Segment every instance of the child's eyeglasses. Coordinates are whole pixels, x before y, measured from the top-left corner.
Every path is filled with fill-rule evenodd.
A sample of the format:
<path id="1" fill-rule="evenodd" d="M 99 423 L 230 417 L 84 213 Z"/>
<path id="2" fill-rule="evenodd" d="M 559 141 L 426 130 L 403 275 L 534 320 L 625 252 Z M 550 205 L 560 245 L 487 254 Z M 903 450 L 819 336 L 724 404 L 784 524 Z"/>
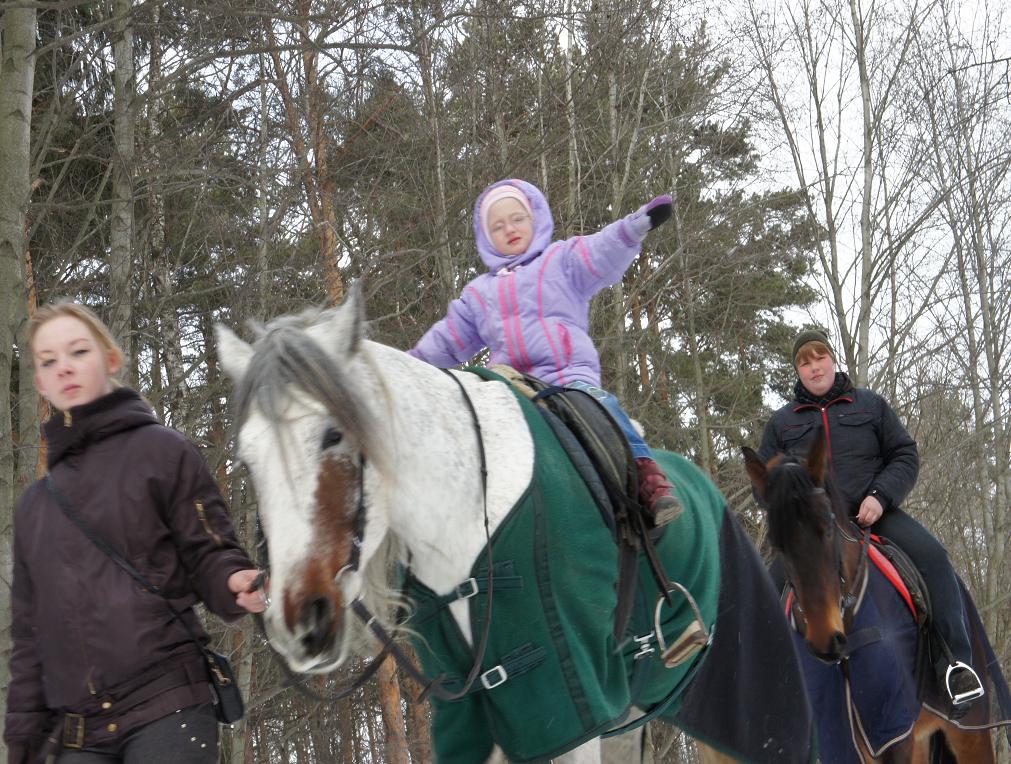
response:
<path id="1" fill-rule="evenodd" d="M 495 234 L 503 232 L 506 227 L 506 222 L 513 227 L 517 227 L 521 225 L 525 222 L 530 219 L 529 215 L 521 213 L 515 213 L 507 218 L 505 221 L 500 220 L 491 226 L 490 229 L 491 233 Z"/>

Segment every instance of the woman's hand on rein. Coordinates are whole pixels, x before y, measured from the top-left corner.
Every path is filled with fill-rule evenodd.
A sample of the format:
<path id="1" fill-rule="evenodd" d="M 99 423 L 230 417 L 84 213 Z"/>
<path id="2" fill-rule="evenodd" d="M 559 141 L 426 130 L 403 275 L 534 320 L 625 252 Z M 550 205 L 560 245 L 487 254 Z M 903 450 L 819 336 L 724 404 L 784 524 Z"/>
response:
<path id="1" fill-rule="evenodd" d="M 263 588 L 253 588 L 262 574 L 256 569 L 247 569 L 238 571 L 230 575 L 227 582 L 229 590 L 236 594 L 236 601 L 239 606 L 251 613 L 260 613 L 264 612 L 269 601 L 265 592 L 266 580 Z"/>
<path id="2" fill-rule="evenodd" d="M 873 496 L 866 496 L 861 504 L 857 516 L 857 521 L 861 526 L 868 527 L 874 524 L 883 515 L 883 507 L 879 500 Z"/>

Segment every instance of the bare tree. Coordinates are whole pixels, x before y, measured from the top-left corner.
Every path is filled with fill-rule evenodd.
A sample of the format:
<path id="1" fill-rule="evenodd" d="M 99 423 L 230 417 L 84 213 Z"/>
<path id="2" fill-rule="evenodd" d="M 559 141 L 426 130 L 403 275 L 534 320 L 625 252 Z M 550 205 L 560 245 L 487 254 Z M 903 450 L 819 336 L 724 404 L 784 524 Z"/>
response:
<path id="1" fill-rule="evenodd" d="M 110 329 L 121 342 L 128 343 L 131 335 L 131 318 L 133 299 L 131 281 L 133 270 L 135 205 L 133 176 L 134 170 L 136 119 L 136 85 L 133 38 L 132 0 L 113 0 L 112 43 L 115 64 L 114 77 L 114 114 L 115 154 L 112 160 L 112 189 L 113 193 L 109 258 L 110 302 Z"/>
<path id="2" fill-rule="evenodd" d="M 12 353 L 18 331 L 26 316 L 26 300 L 23 264 L 27 249 L 25 234 L 27 208 L 31 186 L 29 175 L 31 151 L 30 137 L 35 60 L 36 14 L 34 7 L 13 7 L 5 9 L 0 19 L 0 179 L 0 267 L 0 389 L 3 393 L 0 397 L 0 586 L 4 591 L 0 604 L 0 685 L 4 693 L 0 701 L 0 711 L 6 711 L 6 690 L 10 677 L 7 657 L 10 647 L 10 598 L 7 593 L 11 580 L 13 563 L 11 530 L 15 485 L 15 440 L 9 391 L 14 361 Z M 20 364 L 28 363 L 27 348 L 22 344 Z"/>
<path id="3" fill-rule="evenodd" d="M 764 13 L 754 4 L 749 5 L 749 41 L 764 80 L 764 90 L 776 112 L 780 130 L 800 186 L 807 190 L 811 215 L 825 226 L 825 238 L 818 251 L 829 316 L 841 339 L 840 348 L 855 384 L 865 384 L 873 378 L 872 358 L 881 369 L 903 340 L 910 340 L 916 321 L 935 297 L 928 282 L 924 291 L 905 294 L 900 302 L 879 308 L 895 279 L 907 279 L 912 261 L 900 256 L 915 248 L 950 188 L 944 187 L 925 197 L 917 182 L 924 149 L 914 132 L 920 127 L 895 118 L 912 73 L 911 50 L 916 31 L 939 16 L 935 0 L 905 6 L 837 0 L 808 0 L 782 8 L 786 13 Z M 882 314 L 893 324 L 885 335 Z"/>
<path id="4" fill-rule="evenodd" d="M 966 380 L 964 385 L 950 385 L 949 396 L 964 403 L 972 417 L 962 423 L 973 459 L 966 474 L 946 475 L 964 489 L 948 535 L 950 544 L 959 551 L 990 633 L 1004 645 L 1004 656 L 1011 647 L 1011 624 L 1006 603 L 1011 567 L 1007 562 L 1008 528 L 1011 523 L 1011 452 L 1007 422 L 1009 393 L 1009 354 L 1011 315 L 1011 219 L 1008 215 L 1011 152 L 1005 139 L 1011 122 L 1004 68 L 980 59 L 978 51 L 988 51 L 1001 36 L 1003 19 L 995 15 L 980 29 L 967 31 L 957 28 L 957 5 L 944 3 L 944 22 L 932 35 L 919 38 L 921 67 L 917 79 L 922 97 L 918 100 L 931 131 L 931 163 L 924 168 L 925 178 L 935 188 L 947 183 L 953 190 L 939 211 L 953 254 L 953 267 L 944 285 L 950 289 L 950 298 L 937 305 L 935 322 L 944 340 L 945 355 L 950 355 L 948 380 Z"/>

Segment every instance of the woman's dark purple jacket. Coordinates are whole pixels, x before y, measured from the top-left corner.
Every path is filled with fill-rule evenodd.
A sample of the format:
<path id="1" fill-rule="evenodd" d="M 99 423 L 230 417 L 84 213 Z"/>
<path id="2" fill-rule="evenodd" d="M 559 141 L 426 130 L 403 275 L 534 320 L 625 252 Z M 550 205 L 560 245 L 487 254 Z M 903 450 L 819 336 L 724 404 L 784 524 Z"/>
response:
<path id="1" fill-rule="evenodd" d="M 24 492 L 15 509 L 12 647 L 4 738 L 13 757 L 35 746 L 47 725 L 66 712 L 100 718 L 88 724 L 87 746 L 106 741 L 182 707 L 210 701 L 202 656 L 161 598 L 146 591 L 85 537 L 58 507 L 41 480 Z M 93 402 L 58 415 L 45 424 L 50 473 L 71 506 L 92 529 L 168 595 L 196 634 L 205 635 L 192 606 L 199 601 L 228 621 L 244 614 L 226 584 L 231 573 L 254 567 L 237 542 L 220 492 L 197 448 L 180 433 L 159 424 L 148 405 L 132 390 L 123 387 Z"/>

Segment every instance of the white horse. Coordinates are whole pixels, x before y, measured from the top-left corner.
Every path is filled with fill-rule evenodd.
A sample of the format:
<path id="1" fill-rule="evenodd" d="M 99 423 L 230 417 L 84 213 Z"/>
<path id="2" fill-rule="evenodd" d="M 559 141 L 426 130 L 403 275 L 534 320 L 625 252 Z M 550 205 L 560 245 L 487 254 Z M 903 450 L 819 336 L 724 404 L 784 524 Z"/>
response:
<path id="1" fill-rule="evenodd" d="M 436 594 L 446 594 L 467 579 L 486 546 L 485 521 L 493 534 L 527 489 L 534 471 L 534 444 L 516 398 L 506 385 L 486 383 L 473 374 L 454 372 L 451 376 L 400 351 L 364 339 L 361 303 L 354 290 L 343 308 L 274 320 L 251 346 L 222 325 L 216 327 L 221 364 L 236 384 L 237 452 L 254 480 L 270 562 L 269 605 L 264 618 L 268 639 L 294 670 L 309 673 L 330 672 L 352 654 L 375 654 L 376 638 L 349 610 L 358 601 L 383 624 L 396 597 L 391 580 L 391 561 L 409 562 L 412 575 Z M 554 761 L 585 764 L 602 760 L 600 739 L 592 739 Z M 461 633 L 474 646 L 466 599 L 448 605 Z M 477 421 L 488 471 L 486 485 L 481 480 L 482 461 L 473 416 Z M 473 417 L 466 407 L 463 390 L 472 403 Z"/>

